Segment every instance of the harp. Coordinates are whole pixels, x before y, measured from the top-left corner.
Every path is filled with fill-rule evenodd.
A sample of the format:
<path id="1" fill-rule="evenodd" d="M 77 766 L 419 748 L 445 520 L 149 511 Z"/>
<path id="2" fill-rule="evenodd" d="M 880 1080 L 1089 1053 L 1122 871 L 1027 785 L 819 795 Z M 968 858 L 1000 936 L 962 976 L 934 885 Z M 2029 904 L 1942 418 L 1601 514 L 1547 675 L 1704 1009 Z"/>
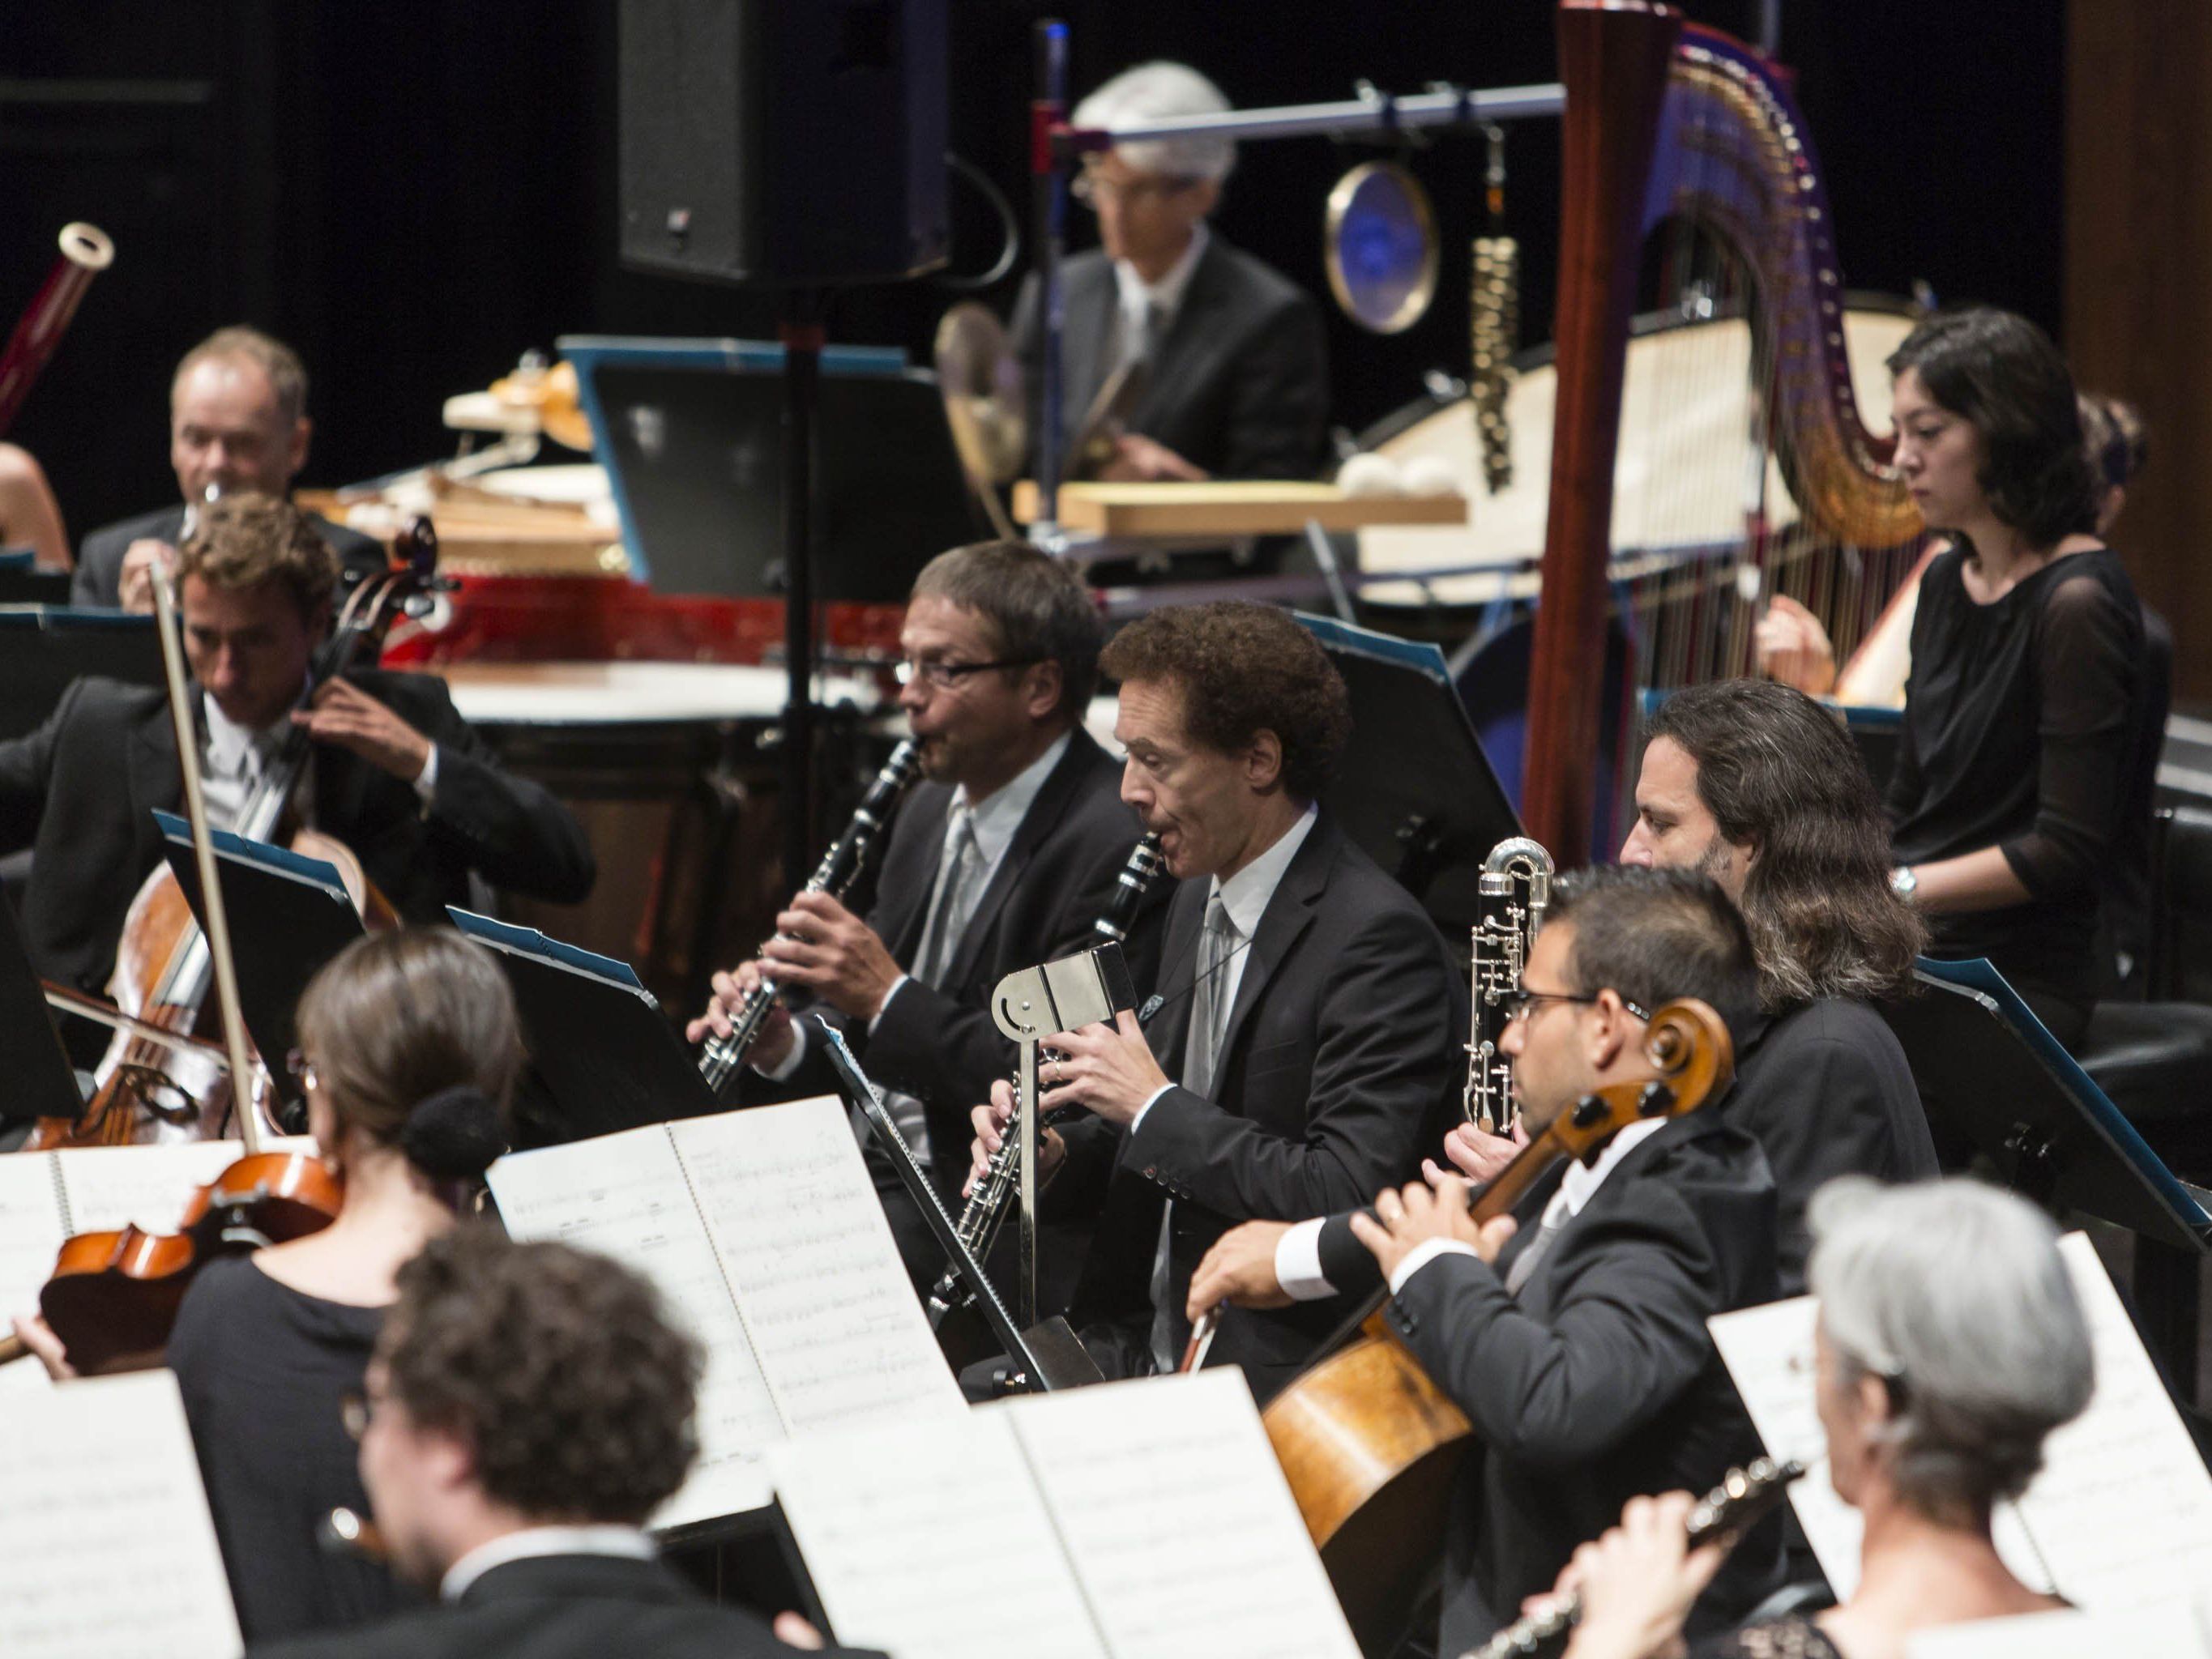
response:
<path id="1" fill-rule="evenodd" d="M 1870 625 L 1918 557 L 1923 526 L 1878 440 L 1862 421 L 1846 345 L 1847 310 L 1823 177 L 1809 134 L 1788 86 L 1753 48 L 1639 0 L 1562 0 L 1558 16 L 1561 78 L 1567 90 L 1548 493 L 1528 689 L 1523 822 L 1566 867 L 1587 860 L 1601 769 L 1633 761 L 1632 742 L 1601 754 L 1601 714 L 1628 732 L 1628 708 L 1605 709 L 1607 641 L 1622 662 L 1616 696 L 1755 672 L 1751 629 L 1767 595 L 1788 592 L 1823 618 L 1841 660 Z M 1623 398 L 1632 334 L 1643 357 Z M 1717 419 L 1689 419 L 1686 410 L 1720 406 Z"/>

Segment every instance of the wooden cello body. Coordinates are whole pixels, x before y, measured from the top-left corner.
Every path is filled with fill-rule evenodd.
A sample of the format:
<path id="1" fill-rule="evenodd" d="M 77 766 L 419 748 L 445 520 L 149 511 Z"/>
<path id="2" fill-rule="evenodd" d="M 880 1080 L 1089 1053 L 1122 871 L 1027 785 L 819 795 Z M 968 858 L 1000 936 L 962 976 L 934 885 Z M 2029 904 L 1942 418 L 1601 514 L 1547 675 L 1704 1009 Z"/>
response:
<path id="1" fill-rule="evenodd" d="M 1403 1632 L 1443 1533 L 1447 1502 L 1472 1430 L 1469 1419 L 1389 1330 L 1378 1298 L 1352 1340 L 1311 1365 L 1267 1405 L 1261 1418 L 1310 1534 L 1364 1652 L 1386 1652 Z M 1653 1073 L 1647 1080 L 1611 1085 L 1570 1106 L 1471 1200 L 1470 1212 L 1479 1224 L 1508 1212 L 1549 1169 L 1565 1158 L 1591 1158 L 1621 1129 L 1638 1121 L 1690 1113 L 1726 1086 L 1733 1075 L 1732 1042 L 1720 1016 L 1701 1001 L 1684 1000 L 1666 1004 L 1651 1016 L 1644 1047 Z"/>

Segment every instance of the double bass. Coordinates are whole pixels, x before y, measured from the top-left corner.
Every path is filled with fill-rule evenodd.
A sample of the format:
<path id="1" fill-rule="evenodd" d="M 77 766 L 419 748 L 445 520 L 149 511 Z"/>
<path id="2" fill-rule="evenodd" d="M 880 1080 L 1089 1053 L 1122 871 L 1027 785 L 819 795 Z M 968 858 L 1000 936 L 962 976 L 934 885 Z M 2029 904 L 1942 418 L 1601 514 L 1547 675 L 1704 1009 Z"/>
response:
<path id="1" fill-rule="evenodd" d="M 25 1149 L 33 1151 L 220 1138 L 237 1100 L 252 1093 L 201 1047 L 152 1041 L 120 1024 L 96 1069 L 93 1097 L 77 1119 L 39 1119 Z M 147 876 L 127 913 L 109 988 L 118 1011 L 134 1023 L 182 1036 L 193 1033 L 208 997 L 213 965 L 208 943 L 166 861 Z M 392 568 L 356 587 L 313 668 L 317 683 L 374 659 L 385 632 L 410 604 L 434 586 L 437 546 L 429 521 L 419 518 L 398 538 Z M 233 827 L 244 838 L 270 842 L 285 835 L 295 792 L 312 762 L 313 742 L 302 729 L 293 730 L 242 805 Z M 396 927 L 397 914 L 368 881 L 352 852 L 332 836 L 301 827 L 286 837 L 294 850 L 334 864 L 368 927 Z"/>

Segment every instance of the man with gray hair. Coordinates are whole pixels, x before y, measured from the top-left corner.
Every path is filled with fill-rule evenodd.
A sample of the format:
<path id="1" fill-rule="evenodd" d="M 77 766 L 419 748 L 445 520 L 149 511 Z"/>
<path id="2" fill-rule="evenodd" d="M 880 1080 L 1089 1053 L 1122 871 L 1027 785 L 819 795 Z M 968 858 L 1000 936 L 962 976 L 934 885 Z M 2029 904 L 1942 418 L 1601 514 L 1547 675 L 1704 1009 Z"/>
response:
<path id="1" fill-rule="evenodd" d="M 1206 225 L 1236 158 L 1231 140 L 1188 137 L 1124 143 L 1088 159 L 1074 190 L 1097 215 L 1102 248 L 1069 258 L 1063 269 L 1065 316 L 1061 423 L 1068 444 L 1068 474 L 1116 480 L 1309 477 L 1322 465 L 1328 398 L 1321 316 L 1310 297 L 1267 265 L 1231 246 Z M 1094 92 L 1074 110 L 1074 125 L 1107 128 L 1226 112 L 1229 100 L 1202 75 L 1183 64 L 1154 61 L 1127 70 Z M 1035 433 L 1043 348 L 1043 320 L 1034 280 L 1018 301 L 1014 330 L 1027 374 Z"/>
<path id="2" fill-rule="evenodd" d="M 170 458 L 182 497 L 179 503 L 93 531 L 84 538 L 72 585 L 73 605 L 149 613 L 153 609 L 151 572 L 156 566 L 174 571 L 178 548 L 191 532 L 198 511 L 210 496 L 248 491 L 285 500 L 307 456 L 312 424 L 306 412 L 308 378 L 300 358 L 288 345 L 258 330 L 241 325 L 220 329 L 189 350 L 176 369 L 171 388 Z M 386 559 L 380 544 L 353 531 L 309 514 L 319 534 L 336 552 L 344 570 L 356 578 L 383 569 Z"/>

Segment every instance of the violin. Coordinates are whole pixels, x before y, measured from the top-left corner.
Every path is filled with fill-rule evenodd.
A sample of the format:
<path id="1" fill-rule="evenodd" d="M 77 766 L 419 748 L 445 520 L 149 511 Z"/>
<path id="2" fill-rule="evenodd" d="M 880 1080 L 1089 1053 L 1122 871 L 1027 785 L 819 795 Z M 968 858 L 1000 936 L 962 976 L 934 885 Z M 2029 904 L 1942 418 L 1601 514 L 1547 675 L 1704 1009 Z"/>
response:
<path id="1" fill-rule="evenodd" d="M 178 1231 L 154 1233 L 136 1226 L 79 1234 L 65 1241 L 40 1298 L 41 1315 L 66 1347 L 71 1365 L 90 1376 L 157 1355 L 164 1348 L 191 1280 L 208 1261 L 310 1235 L 333 1222 L 343 1202 L 343 1182 L 327 1164 L 312 1154 L 296 1151 L 248 1152 L 190 1196 Z M 18 1337 L 0 1338 L 0 1364 L 23 1356 L 28 1350 Z"/>
<path id="2" fill-rule="evenodd" d="M 236 1098 L 223 1070 L 194 1048 L 150 1041 L 122 1024 L 95 1069 L 94 1094 L 79 1117 L 39 1119 L 24 1148 L 33 1151 L 219 1137 Z M 166 860 L 149 873 L 127 912 L 109 989 L 117 1010 L 131 1019 L 180 1035 L 192 1033 L 201 1017 L 215 968 L 209 944 Z M 355 588 L 313 667 L 317 683 L 375 658 L 392 622 L 435 586 L 436 538 L 428 520 L 417 518 L 396 540 L 392 567 Z M 269 842 L 281 835 L 298 781 L 312 762 L 313 739 L 295 727 L 240 810 L 234 829 L 243 837 Z M 398 914 L 367 878 L 352 851 L 330 835 L 301 828 L 286 839 L 294 850 L 335 864 L 367 927 L 380 930 L 398 925 Z M 188 711 L 177 713 L 180 750 L 198 753 Z M 173 628 L 163 622 L 165 654 L 173 645 Z M 258 1109 L 250 1101 L 239 1118 L 252 1118 Z M 181 684 L 173 686 L 173 705 L 181 697 Z"/>
<path id="3" fill-rule="evenodd" d="M 1364 1651 L 1370 1638 L 1396 1630 L 1416 1601 L 1426 1562 L 1405 1540 L 1442 1536 L 1451 1482 L 1472 1428 L 1467 1416 L 1437 1385 L 1382 1318 L 1386 1290 L 1356 1319 L 1358 1334 L 1295 1378 L 1262 1412 L 1262 1421 L 1317 1549 Z M 1733 1074 L 1732 1045 L 1726 1025 L 1707 1004 L 1686 998 L 1661 1006 L 1649 1021 L 1644 1047 L 1653 1076 L 1607 1085 L 1568 1107 L 1485 1187 L 1469 1195 L 1469 1212 L 1479 1224 L 1508 1212 L 1555 1164 L 1568 1157 L 1588 1161 L 1621 1130 L 1634 1123 L 1693 1112 L 1727 1085 Z"/>

